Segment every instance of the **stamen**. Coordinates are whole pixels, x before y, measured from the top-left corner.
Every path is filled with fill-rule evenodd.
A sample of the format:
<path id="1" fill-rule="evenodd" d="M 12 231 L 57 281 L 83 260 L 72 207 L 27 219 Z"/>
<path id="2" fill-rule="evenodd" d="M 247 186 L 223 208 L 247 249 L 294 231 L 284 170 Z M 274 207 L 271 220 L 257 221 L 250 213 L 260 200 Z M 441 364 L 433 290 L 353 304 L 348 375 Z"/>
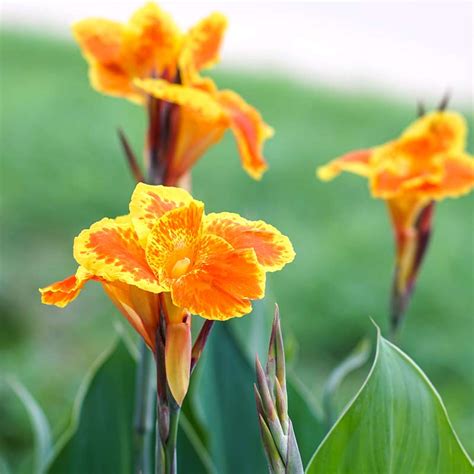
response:
<path id="1" fill-rule="evenodd" d="M 191 262 L 189 258 L 185 257 L 176 262 L 173 267 L 171 273 L 172 278 L 178 278 L 184 274 L 189 269 Z"/>

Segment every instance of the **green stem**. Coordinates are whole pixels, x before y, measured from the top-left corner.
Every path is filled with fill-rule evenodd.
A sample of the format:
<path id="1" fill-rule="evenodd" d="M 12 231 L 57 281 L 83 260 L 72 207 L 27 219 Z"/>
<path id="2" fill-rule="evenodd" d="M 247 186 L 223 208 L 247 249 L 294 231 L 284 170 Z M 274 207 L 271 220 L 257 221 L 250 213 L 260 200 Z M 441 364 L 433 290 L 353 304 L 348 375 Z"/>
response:
<path id="1" fill-rule="evenodd" d="M 134 468 L 135 474 L 151 474 L 151 445 L 151 437 L 153 413 L 153 407 L 154 393 L 153 378 L 151 373 L 154 362 L 153 355 L 142 339 L 140 342 L 140 358 L 136 374 L 135 399 L 134 426 L 135 449 Z"/>
<path id="2" fill-rule="evenodd" d="M 163 431 L 162 421 L 160 421 L 160 417 L 158 415 L 156 422 L 156 432 L 155 463 L 155 474 L 177 474 L 177 438 L 179 422 L 180 408 L 175 402 L 174 400 L 170 400 L 170 406 L 165 408 L 167 423 L 167 436 L 164 440 L 162 435 Z M 157 412 L 164 409 L 160 404 L 159 400 L 157 400 Z"/>
<path id="3" fill-rule="evenodd" d="M 177 451 L 176 453 L 178 427 L 180 411 L 180 407 L 172 401 L 170 408 L 170 419 L 169 434 L 165 449 L 166 461 L 166 474 L 177 474 Z"/>

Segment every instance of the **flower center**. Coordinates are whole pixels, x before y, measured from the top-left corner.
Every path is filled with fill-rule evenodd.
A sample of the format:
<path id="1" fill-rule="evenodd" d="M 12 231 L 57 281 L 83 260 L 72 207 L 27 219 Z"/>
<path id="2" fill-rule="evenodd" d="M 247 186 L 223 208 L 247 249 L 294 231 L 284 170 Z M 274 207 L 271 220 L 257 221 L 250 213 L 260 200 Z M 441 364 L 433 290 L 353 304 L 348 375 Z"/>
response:
<path id="1" fill-rule="evenodd" d="M 189 269 L 191 262 L 188 256 L 176 261 L 171 271 L 171 277 L 174 278 L 178 278 L 184 274 Z"/>

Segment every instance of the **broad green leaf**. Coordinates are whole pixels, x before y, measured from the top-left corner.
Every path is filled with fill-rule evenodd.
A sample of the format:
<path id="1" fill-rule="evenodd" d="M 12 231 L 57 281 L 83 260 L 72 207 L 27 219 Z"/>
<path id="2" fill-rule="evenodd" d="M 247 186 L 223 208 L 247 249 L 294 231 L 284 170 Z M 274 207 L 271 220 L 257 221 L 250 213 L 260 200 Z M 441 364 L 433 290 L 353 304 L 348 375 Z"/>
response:
<path id="1" fill-rule="evenodd" d="M 205 446 L 193 426 L 184 413 L 180 414 L 180 429 L 178 433 L 178 471 L 184 474 L 188 473 L 199 474 L 215 474 L 218 472 L 213 463 L 207 451 Z"/>
<path id="2" fill-rule="evenodd" d="M 0 456 L 0 474 L 10 474 L 11 472 L 11 471 L 7 463 L 3 458 L 4 457 Z"/>
<path id="3" fill-rule="evenodd" d="M 353 473 L 376 474 L 382 473 L 425 474 L 468 474 L 474 471 L 472 464 L 452 428 L 445 408 L 439 395 L 419 367 L 403 352 L 378 334 L 377 351 L 374 363 L 367 379 L 359 392 L 327 436 L 316 452 L 307 469 L 307 474 L 346 474 Z"/>
<path id="4" fill-rule="evenodd" d="M 252 313 L 236 321 L 237 324 L 232 324 L 232 330 L 240 347 L 241 347 L 248 359 L 252 364 L 257 354 L 261 360 L 265 360 L 267 355 L 272 321 L 274 312 L 274 305 L 270 303 L 269 298 L 265 299 L 254 301 Z"/>
<path id="5" fill-rule="evenodd" d="M 73 410 L 69 428 L 60 441 L 57 452 L 49 470 L 51 474 L 67 474 L 131 473 L 133 466 L 133 433 L 132 429 L 134 394 L 135 361 L 125 343 L 120 339 L 98 359 L 81 385 Z"/>
<path id="6" fill-rule="evenodd" d="M 81 474 L 128 473 L 133 472 L 133 415 L 135 388 L 136 359 L 132 354 L 129 346 L 121 337 L 96 362 L 81 385 L 71 418 L 70 426 L 60 441 L 56 451 L 56 455 L 49 468 L 50 474 Z M 195 472 L 199 474 L 213 474 L 215 470 L 201 440 L 186 416 L 182 414 L 180 422 L 178 449 L 178 469 L 180 473 Z"/>
<path id="7" fill-rule="evenodd" d="M 32 472 L 36 474 L 43 473 L 52 452 L 52 441 L 49 423 L 43 411 L 31 394 L 18 380 L 8 380 L 10 386 L 24 406 L 28 414 L 33 432 L 34 446 Z"/>
<path id="8" fill-rule="evenodd" d="M 209 442 L 210 453 L 219 474 L 264 473 L 267 469 L 262 447 L 258 428 L 253 385 L 255 381 L 255 372 L 239 344 L 231 327 L 241 321 L 228 321 L 226 322 L 216 322 L 208 340 L 202 359 L 203 371 L 198 390 L 198 397 L 210 437 Z"/>
<path id="9" fill-rule="evenodd" d="M 304 465 L 307 464 L 314 452 L 314 446 L 318 444 L 324 437 L 327 431 L 322 419 L 320 412 L 314 404 L 302 383 L 291 373 L 287 373 L 287 386 L 289 415 L 292 421 L 293 427 L 301 456 Z"/>
<path id="10" fill-rule="evenodd" d="M 347 376 L 364 365 L 368 361 L 371 350 L 370 340 L 364 338 L 352 351 L 330 374 L 323 390 L 323 405 L 328 429 L 333 425 L 336 419 L 335 399 L 335 395 L 339 387 Z"/>

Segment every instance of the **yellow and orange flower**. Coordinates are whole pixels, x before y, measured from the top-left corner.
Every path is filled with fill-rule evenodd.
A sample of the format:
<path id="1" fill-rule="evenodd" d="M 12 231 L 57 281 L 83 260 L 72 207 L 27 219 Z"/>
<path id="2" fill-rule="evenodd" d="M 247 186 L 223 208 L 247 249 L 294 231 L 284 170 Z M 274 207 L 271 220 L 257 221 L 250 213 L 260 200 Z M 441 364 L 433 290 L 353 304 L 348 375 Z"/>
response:
<path id="1" fill-rule="evenodd" d="M 74 27 L 74 34 L 90 67 L 90 79 L 94 89 L 107 94 L 123 97 L 149 106 L 150 122 L 154 122 L 149 142 L 160 141 L 160 161 L 167 164 L 165 184 L 176 184 L 183 175 L 210 146 L 220 140 L 225 130 L 231 128 L 236 139 L 244 169 L 254 178 L 259 179 L 267 167 L 262 151 L 264 141 L 272 135 L 273 131 L 263 120 L 258 112 L 235 93 L 229 90 L 219 91 L 211 79 L 201 77 L 198 71 L 213 66 L 219 59 L 219 53 L 227 23 L 226 17 L 216 12 L 199 22 L 186 33 L 181 32 L 170 16 L 153 3 L 149 3 L 135 12 L 127 24 L 102 19 L 92 18 L 78 22 Z"/>
<path id="2" fill-rule="evenodd" d="M 332 179 L 345 170 L 365 177 L 369 180 L 370 189 L 373 197 L 384 199 L 387 203 L 394 229 L 397 246 L 397 267 L 394 291 L 403 301 L 397 301 L 403 308 L 396 308 L 395 312 L 403 310 L 413 286 L 429 237 L 434 202 L 449 197 L 458 197 L 469 192 L 474 186 L 474 159 L 466 151 L 467 128 L 465 119 L 457 113 L 448 111 L 436 111 L 419 118 L 405 130 L 399 138 L 374 148 L 352 152 L 334 160 L 317 170 L 319 178 L 326 181 Z"/>
<path id="3" fill-rule="evenodd" d="M 40 290 L 43 303 L 64 307 L 76 298 L 87 281 L 94 280 L 101 282 L 107 294 L 152 350 L 156 352 L 156 337 L 161 309 L 166 318 L 167 328 L 166 361 L 169 372 L 181 373 L 171 365 L 186 363 L 189 380 L 190 336 L 190 312 L 211 320 L 223 320 L 248 314 L 252 310 L 251 301 L 264 297 L 266 273 L 281 269 L 294 258 L 294 252 L 289 239 L 272 226 L 261 221 L 249 221 L 234 213 L 204 213 L 204 203 L 193 199 L 184 189 L 139 183 L 132 196 L 129 215 L 113 219 L 105 218 L 80 233 L 74 242 L 74 258 L 80 266 L 74 275 Z M 175 382 L 182 388 L 174 392 L 178 401 L 182 399 L 187 388 L 182 382 Z"/>

